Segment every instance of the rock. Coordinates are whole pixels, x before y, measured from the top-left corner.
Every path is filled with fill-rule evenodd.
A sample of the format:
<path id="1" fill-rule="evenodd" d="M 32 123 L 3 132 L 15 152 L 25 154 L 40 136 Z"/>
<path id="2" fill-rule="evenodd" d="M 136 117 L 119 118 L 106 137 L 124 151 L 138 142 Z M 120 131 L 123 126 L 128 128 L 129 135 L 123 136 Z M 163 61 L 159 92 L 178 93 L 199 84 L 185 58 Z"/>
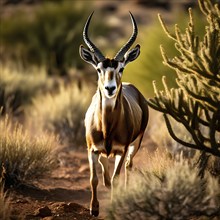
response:
<path id="1" fill-rule="evenodd" d="M 47 206 L 40 208 L 34 213 L 36 213 L 35 216 L 38 217 L 44 218 L 45 217 L 52 216 L 52 212 L 50 208 Z"/>
<path id="2" fill-rule="evenodd" d="M 71 202 L 67 204 L 62 204 L 62 205 L 64 212 L 79 212 L 84 208 L 78 204 Z"/>

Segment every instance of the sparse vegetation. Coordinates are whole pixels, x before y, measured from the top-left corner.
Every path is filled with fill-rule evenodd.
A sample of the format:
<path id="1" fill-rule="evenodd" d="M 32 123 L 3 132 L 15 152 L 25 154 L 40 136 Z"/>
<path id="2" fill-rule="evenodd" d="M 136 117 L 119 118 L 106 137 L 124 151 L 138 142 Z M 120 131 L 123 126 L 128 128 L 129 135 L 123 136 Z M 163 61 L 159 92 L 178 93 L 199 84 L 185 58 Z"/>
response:
<path id="1" fill-rule="evenodd" d="M 55 156 L 55 151 L 57 147 L 57 141 L 54 135 L 45 134 L 32 136 L 31 131 L 22 129 L 22 125 L 16 124 L 14 126 L 7 116 L 0 120 L 0 165 L 4 168 L 5 172 L 3 178 L 4 183 L 6 187 L 18 184 L 20 180 L 35 178 L 42 175 L 51 170 L 56 166 L 57 159 Z"/>
<path id="2" fill-rule="evenodd" d="M 216 179 L 207 174 L 203 180 L 198 175 L 198 170 L 186 161 L 180 158 L 180 161 L 175 161 L 166 157 L 166 156 L 157 153 L 150 161 L 147 167 L 147 170 L 143 170 L 138 173 L 133 173 L 130 185 L 126 191 L 121 186 L 116 193 L 116 197 L 107 212 L 108 214 L 107 219 L 123 219 L 127 220 L 134 219 L 147 219 L 151 220 L 174 219 L 182 220 L 194 218 L 197 219 L 203 217 L 203 219 L 208 219 L 216 217 L 220 215 L 220 189 L 219 184 Z"/>
<path id="3" fill-rule="evenodd" d="M 2 44 L 1 47 L 1 53 L 5 57 L 1 57 L 4 61 L 11 60 L 21 62 L 26 67 L 32 64 L 46 66 L 47 72 L 50 74 L 57 74 L 64 75 L 68 74 L 68 69 L 71 67 L 82 67 L 83 65 L 78 55 L 78 49 L 81 42 L 82 44 L 82 29 L 87 17 L 90 12 L 90 8 L 88 4 L 92 6 L 92 1 L 88 2 L 80 1 L 43 1 L 41 7 L 33 6 L 28 9 L 30 10 L 22 10 L 23 7 L 15 9 L 9 17 L 6 16 L 1 18 L 1 30 L 0 39 Z M 98 22 L 96 24 L 93 28 L 93 32 L 95 35 L 107 29 Z"/>
<path id="4" fill-rule="evenodd" d="M 61 85 L 58 92 L 54 94 L 48 94 L 44 96 L 39 96 L 33 100 L 33 104 L 27 112 L 28 116 L 28 120 L 31 124 L 49 131 L 54 132 L 59 135 L 62 141 L 71 145 L 71 146 L 78 147 L 85 143 L 84 132 L 84 116 L 87 109 L 92 96 L 91 93 L 91 86 L 87 85 L 84 85 L 82 91 L 74 83 L 67 86 Z M 43 102 L 43 107 L 41 106 Z"/>
<path id="5" fill-rule="evenodd" d="M 1 77 L 0 84 L 0 105 L 2 108 L 2 113 L 15 113 L 23 112 L 26 105 L 31 103 L 32 98 L 37 95 L 42 94 L 42 92 L 51 88 L 53 83 L 52 84 L 52 80 L 48 77 L 44 68 L 39 68 L 34 67 L 25 69 L 23 67 L 16 65 L 12 63 L 8 63 L 6 64 L 0 63 L 0 79 Z"/>

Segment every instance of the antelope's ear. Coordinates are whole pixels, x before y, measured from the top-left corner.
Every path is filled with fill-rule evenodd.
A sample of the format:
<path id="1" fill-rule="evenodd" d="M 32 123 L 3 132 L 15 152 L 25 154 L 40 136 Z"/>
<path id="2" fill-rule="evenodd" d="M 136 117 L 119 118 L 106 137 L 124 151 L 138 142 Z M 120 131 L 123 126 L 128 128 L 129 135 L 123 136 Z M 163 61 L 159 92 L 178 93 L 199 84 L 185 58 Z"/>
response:
<path id="1" fill-rule="evenodd" d="M 136 45 L 136 47 L 126 53 L 124 57 L 125 59 L 125 65 L 128 63 L 133 61 L 139 56 L 140 52 L 140 45 L 138 45 L 140 44 Z"/>
<path id="2" fill-rule="evenodd" d="M 94 66 L 96 66 L 98 64 L 98 60 L 95 54 L 89 50 L 83 47 L 83 45 L 81 45 L 79 49 L 79 53 L 82 59 L 87 62 L 93 65 Z"/>

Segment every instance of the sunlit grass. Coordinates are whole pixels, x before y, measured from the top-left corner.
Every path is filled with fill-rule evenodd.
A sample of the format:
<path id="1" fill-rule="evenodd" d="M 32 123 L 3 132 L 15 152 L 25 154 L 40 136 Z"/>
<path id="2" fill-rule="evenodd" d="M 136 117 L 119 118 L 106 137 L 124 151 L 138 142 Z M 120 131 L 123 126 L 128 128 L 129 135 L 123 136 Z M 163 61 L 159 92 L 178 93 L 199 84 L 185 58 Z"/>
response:
<path id="1" fill-rule="evenodd" d="M 172 156 L 179 155 L 181 152 L 184 156 L 188 157 L 192 158 L 195 154 L 195 150 L 193 149 L 187 148 L 184 146 L 178 143 L 174 140 L 172 139 L 164 122 L 164 118 L 162 113 L 151 110 L 150 113 L 150 119 L 148 128 L 147 133 L 153 142 L 156 148 L 158 148 L 163 151 L 164 150 L 168 151 Z M 172 120 L 174 128 L 179 138 L 181 136 L 184 141 L 188 141 L 189 143 L 193 141 L 190 135 L 189 134 L 180 123 L 176 122 L 171 118 L 169 119 Z"/>
<path id="2" fill-rule="evenodd" d="M 107 219 L 123 219 L 127 220 L 134 219 L 147 219 L 151 220 L 158 219 L 189 219 L 193 218 L 198 219 L 202 217 L 209 220 L 210 216 L 219 216 L 220 196 L 220 186 L 217 180 L 208 174 L 202 180 L 198 175 L 198 170 L 181 157 L 178 161 L 171 159 L 164 154 L 158 154 L 158 151 L 153 157 L 149 158 L 149 165 L 138 172 L 133 173 L 130 184 L 125 191 L 123 186 L 119 187 L 115 194 L 113 202 L 107 209 Z"/>
<path id="3" fill-rule="evenodd" d="M 5 184 L 16 184 L 16 181 L 33 178 L 43 175 L 49 171 L 51 171 L 56 165 L 57 160 L 55 152 L 56 152 L 58 144 L 57 139 L 54 135 L 44 134 L 37 136 L 37 134 L 32 134 L 30 130 L 26 130 L 19 124 L 12 124 L 12 123 L 7 116 L 0 120 L 0 165 L 4 167 L 6 173 L 5 178 Z"/>
<path id="4" fill-rule="evenodd" d="M 0 81 L 0 106 L 3 107 L 3 111 L 7 112 L 22 111 L 25 106 L 30 103 L 31 99 L 35 96 L 52 87 L 52 79 L 47 76 L 45 68 L 41 67 L 36 68 L 32 67 L 32 68 L 25 69 L 18 65 L 11 63 L 5 63 L 7 64 L 0 63 L 0 69 L 1 67 L 0 76 L 1 80 Z"/>
<path id="5" fill-rule="evenodd" d="M 8 199 L 6 198 L 6 194 L 3 189 L 3 187 L 1 181 L 0 182 L 0 219 L 5 220 L 9 220 L 10 218 L 10 207 Z"/>
<path id="6" fill-rule="evenodd" d="M 47 94 L 44 96 L 39 96 L 33 100 L 33 105 L 28 109 L 27 114 L 27 119 L 33 126 L 54 132 L 58 134 L 64 143 L 69 143 L 71 146 L 78 147 L 85 143 L 84 124 L 84 116 L 87 109 L 93 93 L 93 89 L 86 87 L 89 85 L 84 85 L 81 90 L 74 83 L 67 86 L 61 85 L 58 92 L 54 94 Z"/>

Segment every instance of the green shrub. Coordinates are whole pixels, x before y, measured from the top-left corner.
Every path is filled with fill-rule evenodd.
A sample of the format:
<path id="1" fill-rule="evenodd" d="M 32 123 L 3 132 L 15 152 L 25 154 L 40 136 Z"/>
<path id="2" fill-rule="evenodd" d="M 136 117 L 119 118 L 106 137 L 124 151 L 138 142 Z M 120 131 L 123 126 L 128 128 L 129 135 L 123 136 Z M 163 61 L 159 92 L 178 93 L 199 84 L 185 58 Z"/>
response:
<path id="1" fill-rule="evenodd" d="M 57 133 L 60 137 L 60 138 L 64 143 L 68 143 L 74 146 L 74 147 L 78 147 L 85 143 L 84 126 L 84 116 L 89 104 L 91 97 L 91 88 L 85 88 L 85 85 L 81 91 L 75 84 L 71 84 L 67 86 L 61 85 L 59 91 L 54 94 L 49 94 L 42 96 L 36 97 L 33 101 L 33 105 L 27 110 L 27 114 L 28 120 L 33 126 L 40 127 L 45 130 Z"/>
<path id="2" fill-rule="evenodd" d="M 86 20 L 92 9 L 88 5 L 92 6 L 92 2 L 76 1 L 46 1 L 36 6 L 23 11 L 19 8 L 9 16 L 2 17 L 0 39 L 2 43 L 2 54 L 4 54 L 4 59 L 9 58 L 21 62 L 26 66 L 30 64 L 46 65 L 48 73 L 66 74 L 69 67 L 81 67 L 84 65 L 78 54 L 79 46 L 83 42 L 82 37 L 82 31 Z M 95 36 L 104 30 L 107 30 L 100 25 L 99 19 L 96 19 L 95 25 L 92 32 Z"/>
<path id="3" fill-rule="evenodd" d="M 55 154 L 58 144 L 55 136 L 47 134 L 42 134 L 33 137 L 30 130 L 25 130 L 21 125 L 17 124 L 13 125 L 7 116 L 0 120 L 0 166 L 5 168 L 5 173 L 4 177 L 6 186 L 15 185 L 21 180 L 24 180 L 37 177 L 44 174 L 54 168 L 56 164 L 56 158 Z"/>
<path id="4" fill-rule="evenodd" d="M 136 219 L 140 220 L 144 219 L 155 220 L 169 219 L 172 220 L 176 219 L 180 220 L 191 219 L 197 219 L 201 217 L 207 217 L 204 219 L 210 219 L 210 217 L 216 217 L 220 215 L 220 187 L 218 182 L 208 174 L 202 180 L 198 175 L 198 170 L 181 159 L 178 163 L 164 157 L 156 157 L 153 161 L 154 165 L 151 164 L 147 170 L 132 175 L 131 183 L 125 191 L 121 186 L 116 193 L 112 204 L 107 211 L 107 219 L 121 219 L 125 220 Z"/>

